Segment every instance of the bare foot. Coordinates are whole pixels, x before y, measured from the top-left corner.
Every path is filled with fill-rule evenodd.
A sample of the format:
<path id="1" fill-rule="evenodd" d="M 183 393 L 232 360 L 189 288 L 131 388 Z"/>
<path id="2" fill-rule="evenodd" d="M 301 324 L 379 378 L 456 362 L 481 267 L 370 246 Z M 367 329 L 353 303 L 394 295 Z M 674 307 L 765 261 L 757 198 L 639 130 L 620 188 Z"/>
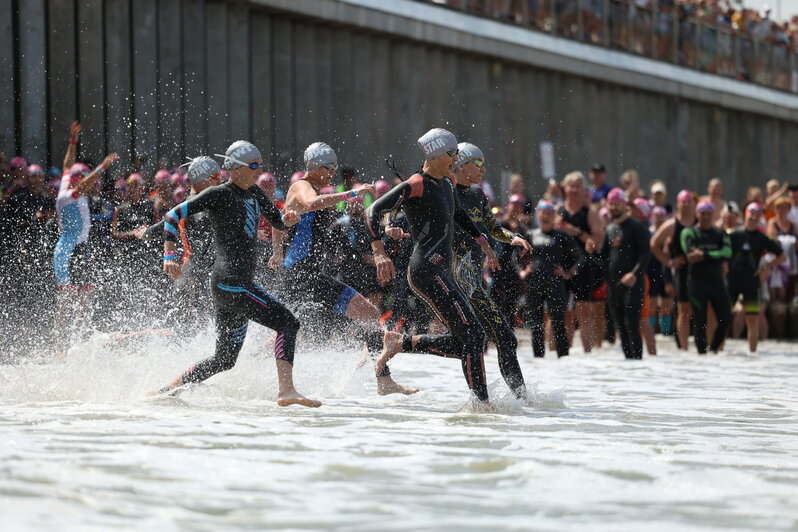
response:
<path id="1" fill-rule="evenodd" d="M 306 398 L 293 389 L 288 392 L 280 394 L 277 399 L 277 405 L 283 407 L 295 404 L 313 408 L 317 408 L 321 406 L 322 403 L 318 401 Z"/>
<path id="2" fill-rule="evenodd" d="M 401 351 L 403 342 L 403 335 L 398 332 L 384 332 L 383 341 L 383 349 L 379 357 L 375 361 L 375 372 L 378 374 L 382 373 L 389 360 Z"/>
<path id="3" fill-rule="evenodd" d="M 391 376 L 385 376 L 381 377 L 378 377 L 377 381 L 378 385 L 378 395 L 386 395 L 398 393 L 406 395 L 410 395 L 418 392 L 420 389 L 406 387 L 399 384 L 394 381 Z"/>

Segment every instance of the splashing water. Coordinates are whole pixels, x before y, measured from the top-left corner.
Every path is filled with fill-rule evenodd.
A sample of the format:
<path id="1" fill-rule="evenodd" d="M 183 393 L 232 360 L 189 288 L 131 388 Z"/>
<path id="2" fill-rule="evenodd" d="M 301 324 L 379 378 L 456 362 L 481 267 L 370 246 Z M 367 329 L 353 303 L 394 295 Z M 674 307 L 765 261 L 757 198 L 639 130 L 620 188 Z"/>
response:
<path id="1" fill-rule="evenodd" d="M 704 357 L 674 352 L 670 342 L 660 341 L 661 355 L 640 362 L 624 360 L 613 346 L 586 355 L 576 348 L 568 359 L 533 359 L 523 331 L 519 353 L 530 392 L 528 401 L 517 401 L 500 378 L 493 351 L 486 358 L 492 403 L 488 408 L 470 405 L 459 362 L 429 356 L 401 354 L 391 365 L 397 382 L 423 388 L 416 396 L 378 396 L 370 367 L 357 368 L 358 350 L 332 344 L 317 347 L 301 339 L 297 350 L 295 379 L 299 391 L 325 402 L 321 409 L 278 408 L 271 332 L 253 326 L 235 368 L 173 398 L 150 400 L 144 396 L 213 351 L 214 335 L 211 327 L 186 340 L 157 333 L 123 338 L 95 333 L 60 361 L 32 358 L 0 366 L 0 425 L 6 444 L 0 448 L 0 499 L 4 507 L 4 529 L 54 527 L 87 529 L 173 527 L 205 530 L 251 528 L 399 529 L 586 529 L 636 530 L 711 529 L 794 529 L 798 524 L 794 499 L 798 483 L 798 352 L 793 344 L 765 342 L 759 355 L 747 355 L 743 343 L 731 341 L 725 355 Z"/>

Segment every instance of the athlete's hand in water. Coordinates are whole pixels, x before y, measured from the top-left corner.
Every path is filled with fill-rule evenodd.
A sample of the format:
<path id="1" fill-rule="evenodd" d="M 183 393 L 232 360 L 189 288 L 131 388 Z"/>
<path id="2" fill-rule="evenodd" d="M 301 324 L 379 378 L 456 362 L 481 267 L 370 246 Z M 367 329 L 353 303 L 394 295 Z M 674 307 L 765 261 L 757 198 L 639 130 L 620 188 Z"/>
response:
<path id="1" fill-rule="evenodd" d="M 372 184 L 363 184 L 361 185 L 356 187 L 351 190 L 353 190 L 359 195 L 364 195 L 368 193 L 373 193 L 374 191 L 374 185 Z"/>
<path id="2" fill-rule="evenodd" d="M 181 266 L 174 260 L 164 260 L 163 270 L 172 280 L 176 280 L 182 276 Z"/>
<path id="3" fill-rule="evenodd" d="M 485 264 L 488 269 L 495 271 L 500 270 L 500 265 L 496 256 L 493 250 L 487 240 L 483 240 L 480 246 L 482 250 L 486 257 Z"/>
<path id="4" fill-rule="evenodd" d="M 520 237 L 517 236 L 512 239 L 510 244 L 513 246 L 517 246 L 522 248 L 520 255 L 523 256 L 530 252 L 531 252 L 531 247 L 528 241 Z"/>
<path id="5" fill-rule="evenodd" d="M 411 236 L 410 234 L 405 232 L 401 227 L 391 226 L 385 227 L 385 234 L 392 239 L 396 240 L 400 240 Z"/>
<path id="6" fill-rule="evenodd" d="M 295 211 L 291 210 L 285 210 L 282 217 L 285 225 L 290 227 L 294 225 L 299 222 L 300 217 Z"/>
<path id="7" fill-rule="evenodd" d="M 284 258 L 276 254 L 272 254 L 268 261 L 267 266 L 271 269 L 275 271 L 279 270 L 283 263 Z"/>
<path id="8" fill-rule="evenodd" d="M 380 286 L 385 286 L 392 280 L 396 278 L 396 271 L 392 260 L 384 253 L 374 253 L 374 261 L 377 271 L 377 279 Z"/>

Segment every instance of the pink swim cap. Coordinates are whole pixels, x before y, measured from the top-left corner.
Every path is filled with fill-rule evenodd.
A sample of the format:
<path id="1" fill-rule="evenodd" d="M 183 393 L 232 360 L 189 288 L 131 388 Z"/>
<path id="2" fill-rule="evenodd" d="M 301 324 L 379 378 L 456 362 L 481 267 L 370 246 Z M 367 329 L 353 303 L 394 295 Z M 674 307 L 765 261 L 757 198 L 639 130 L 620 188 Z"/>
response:
<path id="1" fill-rule="evenodd" d="M 44 170 L 40 165 L 36 164 L 31 164 L 27 169 L 29 175 L 40 174 L 45 174 Z"/>
<path id="2" fill-rule="evenodd" d="M 175 190 L 172 196 L 172 200 L 175 204 L 182 203 L 186 199 L 187 193 L 187 189 L 179 185 Z"/>
<path id="3" fill-rule="evenodd" d="M 715 208 L 712 202 L 708 200 L 703 200 L 698 203 L 696 210 L 698 212 L 710 212 L 715 210 Z"/>
<path id="4" fill-rule="evenodd" d="M 760 203 L 756 202 L 751 202 L 746 208 L 746 214 L 755 212 L 758 213 L 764 213 L 764 209 L 762 205 Z"/>
<path id="5" fill-rule="evenodd" d="M 663 216 L 667 215 L 667 212 L 665 208 L 661 206 L 654 206 L 652 210 L 652 215 L 655 216 Z"/>
<path id="6" fill-rule="evenodd" d="M 526 203 L 526 199 L 523 195 L 519 194 L 513 194 L 509 199 L 508 203 L 515 203 L 523 205 L 527 204 Z"/>
<path id="7" fill-rule="evenodd" d="M 75 175 L 82 174 L 90 171 L 89 167 L 86 164 L 82 163 L 75 163 L 70 169 L 70 174 L 74 176 Z"/>
<path id="8" fill-rule="evenodd" d="M 607 199 L 607 203 L 627 203 L 628 199 L 626 194 L 621 188 L 615 187 L 608 192 Z"/>
<path id="9" fill-rule="evenodd" d="M 298 181 L 304 178 L 305 176 L 305 172 L 301 171 L 297 171 L 291 176 L 290 180 L 290 184 L 293 184 Z"/>
<path id="10" fill-rule="evenodd" d="M 20 156 L 15 156 L 10 160 L 10 164 L 11 168 L 26 168 L 28 165 L 26 159 Z"/>
<path id="11" fill-rule="evenodd" d="M 549 210 L 554 211 L 555 207 L 554 207 L 553 203 L 547 200 L 540 200 L 536 206 L 536 210 Z"/>
<path id="12" fill-rule="evenodd" d="M 259 176 L 257 181 L 258 185 L 259 185 L 263 183 L 267 183 L 276 184 L 276 179 L 275 177 L 272 173 L 266 172 L 264 173 L 263 173 Z"/>
<path id="13" fill-rule="evenodd" d="M 386 192 L 391 189 L 391 185 L 385 180 L 381 179 L 377 180 L 374 184 L 376 192 L 381 194 Z"/>
<path id="14" fill-rule="evenodd" d="M 636 198 L 633 203 L 636 208 L 640 211 L 643 217 L 649 218 L 651 214 L 651 206 L 647 199 L 641 198 Z"/>
<path id="15" fill-rule="evenodd" d="M 693 201 L 694 198 L 692 192 L 686 189 L 682 189 L 677 196 L 677 202 L 681 203 L 682 202 Z"/>
<path id="16" fill-rule="evenodd" d="M 128 176 L 127 181 L 125 182 L 129 184 L 135 182 L 139 183 L 143 183 L 144 181 L 143 177 L 141 174 L 137 173 L 133 173 Z"/>
<path id="17" fill-rule="evenodd" d="M 164 169 L 163 169 L 156 171 L 154 178 L 154 182 L 156 183 L 160 183 L 166 181 L 170 179 L 171 175 L 169 171 Z"/>

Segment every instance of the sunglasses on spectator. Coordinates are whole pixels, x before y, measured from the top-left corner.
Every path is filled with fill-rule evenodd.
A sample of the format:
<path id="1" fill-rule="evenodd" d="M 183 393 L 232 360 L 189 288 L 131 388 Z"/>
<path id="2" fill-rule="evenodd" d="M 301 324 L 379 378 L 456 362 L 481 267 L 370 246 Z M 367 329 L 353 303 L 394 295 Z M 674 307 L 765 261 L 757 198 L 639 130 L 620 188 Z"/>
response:
<path id="1" fill-rule="evenodd" d="M 456 156 L 459 152 L 459 149 L 455 148 L 456 149 L 448 150 L 447 149 L 446 154 L 451 157 L 452 157 Z"/>

